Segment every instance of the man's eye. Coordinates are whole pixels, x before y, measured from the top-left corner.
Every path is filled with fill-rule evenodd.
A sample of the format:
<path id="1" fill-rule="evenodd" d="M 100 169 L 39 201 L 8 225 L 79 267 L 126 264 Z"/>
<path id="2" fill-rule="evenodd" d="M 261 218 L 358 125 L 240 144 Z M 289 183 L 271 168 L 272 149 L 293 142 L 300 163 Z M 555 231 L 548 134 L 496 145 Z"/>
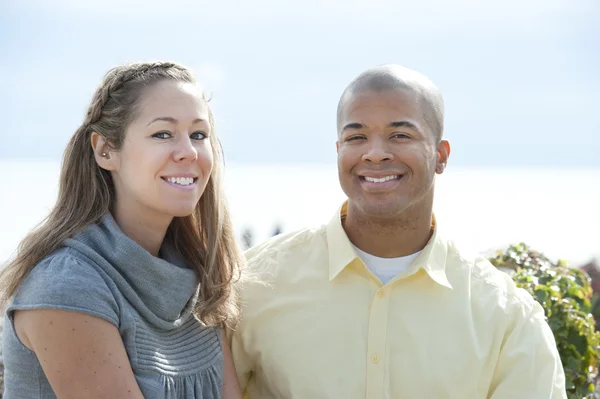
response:
<path id="1" fill-rule="evenodd" d="M 160 139 L 166 139 L 172 136 L 171 135 L 169 132 L 163 131 L 162 132 L 158 132 L 152 135 L 152 137 Z"/>
<path id="2" fill-rule="evenodd" d="M 348 140 L 345 141 L 355 141 L 360 140 L 365 138 L 362 136 L 352 136 L 346 139 Z"/>

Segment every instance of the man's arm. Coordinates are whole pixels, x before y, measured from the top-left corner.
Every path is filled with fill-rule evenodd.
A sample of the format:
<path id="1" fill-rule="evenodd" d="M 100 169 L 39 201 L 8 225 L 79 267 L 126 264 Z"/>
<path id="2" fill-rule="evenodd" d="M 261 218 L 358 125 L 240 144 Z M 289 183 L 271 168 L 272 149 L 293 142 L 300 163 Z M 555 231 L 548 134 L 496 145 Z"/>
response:
<path id="1" fill-rule="evenodd" d="M 558 353 L 554 336 L 544 317 L 544 311 L 540 304 L 534 301 L 529 311 L 523 306 L 517 306 L 513 327 L 505 337 L 493 377 L 488 395 L 489 399 L 526 398 L 531 399 L 566 399 L 564 370 Z"/>
<path id="2" fill-rule="evenodd" d="M 237 377 L 232 358 L 232 355 L 229 343 L 226 336 L 225 331 L 222 331 L 222 337 L 223 337 L 222 341 L 224 360 L 224 378 L 223 395 L 223 399 L 242 399 L 243 397 L 239 385 Z"/>
<path id="3" fill-rule="evenodd" d="M 240 389 L 246 395 L 243 397 L 247 397 L 246 388 L 252 372 L 251 363 L 243 347 L 240 334 L 240 325 L 238 325 L 234 331 L 230 330 L 226 331 L 231 350 L 231 353 Z"/>

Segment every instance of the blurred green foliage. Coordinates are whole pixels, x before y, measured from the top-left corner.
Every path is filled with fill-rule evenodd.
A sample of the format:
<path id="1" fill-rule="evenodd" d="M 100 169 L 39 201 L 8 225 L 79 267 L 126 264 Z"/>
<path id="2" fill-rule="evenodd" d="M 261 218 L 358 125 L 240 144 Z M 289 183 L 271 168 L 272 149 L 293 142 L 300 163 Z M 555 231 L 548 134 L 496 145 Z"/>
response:
<path id="1" fill-rule="evenodd" d="M 565 372 L 568 399 L 595 398 L 594 393 L 600 355 L 600 333 L 596 331 L 594 318 L 591 313 L 592 306 L 590 302 L 593 294 L 589 276 L 581 270 L 569 267 L 564 261 L 553 262 L 542 254 L 521 243 L 510 247 L 504 252 L 500 251 L 489 260 L 497 267 L 508 269 L 517 286 L 526 290 L 543 306 L 549 324 L 554 334 Z"/>

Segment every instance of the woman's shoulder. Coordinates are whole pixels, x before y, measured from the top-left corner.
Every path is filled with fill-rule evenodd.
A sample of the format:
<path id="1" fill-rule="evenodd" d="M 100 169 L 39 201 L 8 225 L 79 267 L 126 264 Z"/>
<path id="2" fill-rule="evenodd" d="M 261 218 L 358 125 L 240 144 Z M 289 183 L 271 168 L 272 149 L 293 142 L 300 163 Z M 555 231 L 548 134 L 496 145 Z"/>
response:
<path id="1" fill-rule="evenodd" d="M 8 311 L 31 309 L 58 309 L 78 311 L 100 317 L 118 326 L 119 304 L 109 278 L 103 274 L 102 270 L 77 252 L 69 248 L 60 248 L 44 258 L 30 270 L 18 289 Z"/>
<path id="2" fill-rule="evenodd" d="M 107 286 L 107 278 L 102 274 L 102 269 L 98 267 L 91 261 L 77 251 L 67 247 L 63 247 L 56 250 L 44 258 L 33 267 L 26 276 L 17 293 L 18 294 L 22 291 L 31 291 L 27 287 L 32 286 L 39 290 L 57 291 L 57 286 L 64 288 L 69 285 L 74 288 L 79 285 L 83 285 L 88 288 L 95 286 Z"/>

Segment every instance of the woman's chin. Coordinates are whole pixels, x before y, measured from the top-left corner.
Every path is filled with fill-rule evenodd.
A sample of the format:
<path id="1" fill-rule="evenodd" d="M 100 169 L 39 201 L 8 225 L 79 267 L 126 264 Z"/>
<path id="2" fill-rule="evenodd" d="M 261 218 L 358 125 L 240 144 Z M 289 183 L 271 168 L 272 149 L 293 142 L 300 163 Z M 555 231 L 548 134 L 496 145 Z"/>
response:
<path id="1" fill-rule="evenodd" d="M 169 207 L 169 208 L 165 213 L 172 217 L 177 217 L 181 218 L 189 216 L 193 214 L 196 208 L 194 203 L 194 205 L 192 206 L 185 206 Z"/>

